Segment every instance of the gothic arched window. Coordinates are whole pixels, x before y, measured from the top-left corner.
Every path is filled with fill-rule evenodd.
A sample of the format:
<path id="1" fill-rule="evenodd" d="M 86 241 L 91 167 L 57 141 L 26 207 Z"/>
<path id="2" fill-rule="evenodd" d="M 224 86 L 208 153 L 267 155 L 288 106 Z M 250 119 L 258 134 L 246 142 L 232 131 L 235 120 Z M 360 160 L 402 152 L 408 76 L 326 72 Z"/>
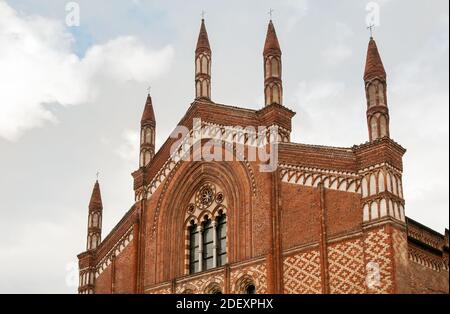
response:
<path id="1" fill-rule="evenodd" d="M 201 224 L 201 228 L 194 224 L 189 227 L 189 273 L 192 274 L 201 271 L 209 270 L 216 267 L 224 266 L 227 262 L 226 235 L 226 214 L 221 214 L 215 221 L 208 218 Z"/>
<path id="2" fill-rule="evenodd" d="M 227 229 L 226 200 L 223 193 L 216 188 L 214 184 L 204 184 L 193 197 L 187 209 L 187 217 L 186 221 L 190 222 L 187 228 L 186 254 L 190 257 L 186 259 L 186 268 L 187 273 L 191 274 L 212 269 L 216 267 L 224 266 L 227 262 Z"/>

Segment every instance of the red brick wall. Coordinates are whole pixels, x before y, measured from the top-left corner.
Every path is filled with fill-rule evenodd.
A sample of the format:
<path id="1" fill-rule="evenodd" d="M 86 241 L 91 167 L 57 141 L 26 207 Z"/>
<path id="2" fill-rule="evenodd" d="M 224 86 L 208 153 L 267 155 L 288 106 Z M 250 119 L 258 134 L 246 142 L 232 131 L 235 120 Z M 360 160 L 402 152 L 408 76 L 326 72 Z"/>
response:
<path id="1" fill-rule="evenodd" d="M 316 247 L 315 249 L 308 249 L 287 254 L 283 257 L 283 292 L 286 294 L 318 294 L 322 293 L 322 284 L 321 271 L 320 252 Z"/>
<path id="2" fill-rule="evenodd" d="M 327 235 L 329 239 L 334 236 L 361 230 L 362 220 L 362 212 L 360 202 L 361 197 L 360 194 L 354 193 L 350 193 L 328 189 L 325 189 L 325 196 L 326 220 Z"/>
<path id="3" fill-rule="evenodd" d="M 144 242 L 144 254 L 143 268 L 144 272 L 143 277 L 143 285 L 145 286 L 150 285 L 156 283 L 156 267 L 155 262 L 156 246 L 156 242 L 152 236 L 153 230 L 153 222 L 155 218 L 155 210 L 157 206 L 158 200 L 162 187 L 161 185 L 158 190 L 153 194 L 151 199 L 145 201 L 145 218 L 143 226 L 145 229 L 143 244 Z"/>
<path id="4" fill-rule="evenodd" d="M 134 271 L 135 263 L 135 240 L 132 240 L 127 246 L 115 259 L 115 264 L 114 293 L 133 293 L 135 290 L 135 286 L 136 284 Z"/>
<path id="5" fill-rule="evenodd" d="M 410 262 L 408 258 L 408 247 L 406 230 L 395 227 L 392 227 L 392 242 L 394 258 L 395 268 L 396 293 L 402 293 L 400 294 L 410 293 L 410 285 L 409 281 L 410 271 Z"/>
<path id="6" fill-rule="evenodd" d="M 442 293 L 449 294 L 449 271 L 441 271 L 439 272 L 414 262 L 410 261 L 410 281 L 411 293 L 423 294 L 438 293 Z"/>
<path id="7" fill-rule="evenodd" d="M 283 250 L 288 249 L 300 245 L 319 241 L 320 216 L 319 193 L 317 188 L 308 187 L 291 184 L 281 184 L 281 194 L 283 198 L 282 217 L 281 227 Z"/>
<path id="8" fill-rule="evenodd" d="M 367 293 L 365 282 L 366 278 L 366 271 L 364 261 L 364 255 L 363 242 L 360 236 L 349 240 L 344 240 L 328 244 L 328 264 L 330 293 L 335 294 L 356 294 Z"/>
<path id="9" fill-rule="evenodd" d="M 364 266 L 366 267 L 367 279 L 371 280 L 373 284 L 368 286 L 367 293 L 376 294 L 395 293 L 394 262 L 391 233 L 388 224 L 380 227 L 373 227 L 368 230 L 365 230 L 363 239 L 364 255 Z M 377 274 L 379 275 L 379 280 L 376 280 Z M 373 265 L 373 267 L 368 267 L 369 265 Z"/>
<path id="10" fill-rule="evenodd" d="M 269 213 L 271 209 L 272 201 L 271 197 L 272 193 L 272 187 L 271 174 L 265 173 L 256 172 L 257 188 L 258 186 L 257 196 L 252 199 L 254 203 L 252 207 L 250 203 L 247 208 L 252 208 L 252 215 L 251 219 L 252 231 L 252 257 L 257 257 L 268 253 L 271 247 L 270 232 L 271 222 L 269 218 Z"/>
<path id="11" fill-rule="evenodd" d="M 449 279 L 448 262 L 436 251 L 430 251 L 430 247 L 416 245 L 418 243 L 408 242 L 407 247 L 409 254 L 409 275 L 408 282 L 411 293 L 449 293 Z"/>
<path id="12" fill-rule="evenodd" d="M 95 293 L 100 294 L 107 294 L 111 293 L 111 271 L 112 269 L 111 264 L 100 274 L 100 276 L 96 278 L 95 283 Z"/>

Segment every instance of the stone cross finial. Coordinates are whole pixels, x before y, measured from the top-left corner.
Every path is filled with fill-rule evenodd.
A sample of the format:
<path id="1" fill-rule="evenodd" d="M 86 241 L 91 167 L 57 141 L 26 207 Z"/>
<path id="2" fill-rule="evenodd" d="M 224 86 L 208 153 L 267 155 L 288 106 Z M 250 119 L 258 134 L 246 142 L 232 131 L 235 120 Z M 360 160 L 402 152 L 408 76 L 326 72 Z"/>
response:
<path id="1" fill-rule="evenodd" d="M 375 25 L 373 24 L 371 24 L 366 28 L 369 29 L 370 33 L 370 36 L 372 39 L 373 35 L 373 30 L 375 27 Z"/>

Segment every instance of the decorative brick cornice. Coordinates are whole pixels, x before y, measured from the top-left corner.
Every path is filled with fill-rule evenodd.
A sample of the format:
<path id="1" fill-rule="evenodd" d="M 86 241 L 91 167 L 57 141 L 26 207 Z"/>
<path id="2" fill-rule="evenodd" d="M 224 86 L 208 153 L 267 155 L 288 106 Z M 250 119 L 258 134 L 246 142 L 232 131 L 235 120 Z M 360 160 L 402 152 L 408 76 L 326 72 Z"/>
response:
<path id="1" fill-rule="evenodd" d="M 239 126 L 246 127 L 250 126 L 256 128 L 263 126 L 269 127 L 275 125 L 279 127 L 281 133 L 289 134 L 291 130 L 291 119 L 295 113 L 284 106 L 274 105 L 268 106 L 260 110 L 254 110 L 216 103 L 199 99 L 192 103 L 184 116 L 177 125 L 186 127 L 190 130 L 192 130 L 194 118 L 200 118 L 204 122 L 216 125 L 225 126 Z M 143 169 L 139 169 L 132 174 L 135 181 L 134 188 L 139 190 L 145 182 L 151 182 L 165 166 L 170 158 L 170 150 L 172 146 L 179 139 L 168 138 L 155 155 L 150 163 Z"/>
<path id="2" fill-rule="evenodd" d="M 429 253 L 409 244 L 408 247 L 408 252 L 409 260 L 438 272 L 443 271 L 449 271 L 449 266 L 443 258 Z"/>
<path id="3" fill-rule="evenodd" d="M 358 169 L 356 158 L 351 149 L 347 148 L 333 147 L 293 143 L 280 143 L 278 147 L 279 149 L 279 164 L 287 164 L 320 169 L 328 169 L 343 172 L 355 173 Z"/>
<path id="4" fill-rule="evenodd" d="M 327 169 L 318 169 L 307 167 L 300 167 L 284 165 L 280 165 L 281 168 L 280 173 L 280 178 L 282 182 L 314 187 L 318 187 L 320 183 L 323 184 L 325 188 L 347 192 L 356 193 L 360 193 L 360 183 L 361 185 L 360 177 L 354 173 L 348 172 L 343 172 Z"/>
<path id="5" fill-rule="evenodd" d="M 136 196 L 135 200 L 138 201 L 144 198 L 150 198 L 152 194 L 153 194 L 179 164 L 181 162 L 173 155 L 168 157 L 167 161 L 162 166 L 152 179 L 148 181 L 149 183 L 142 188 L 138 188 L 135 184 Z M 201 130 L 203 139 L 214 139 L 218 131 L 220 136 L 221 134 L 226 134 L 229 127 L 224 125 L 216 124 L 206 121 L 202 122 Z M 189 139 L 193 136 L 193 132 L 192 128 L 187 136 L 183 139 L 175 150 L 175 152 L 181 153 L 181 149 L 191 149 L 194 143 L 189 143 Z M 241 161 L 242 160 L 249 172 L 252 182 L 252 189 L 255 194 L 256 192 L 256 182 L 255 182 L 253 170 L 248 160 L 243 155 L 239 155 Z M 257 147 L 257 142 L 254 136 L 249 136 L 244 138 L 241 144 L 252 147 Z M 142 180 L 142 173 L 138 172 L 134 172 L 135 179 Z M 229 144 L 235 142 L 235 137 L 228 139 L 227 137 L 224 141 Z M 279 126 L 280 135 L 289 131 Z M 236 148 L 233 148 L 234 153 L 237 154 Z M 274 127 L 272 124 L 269 128 Z M 257 132 L 252 135 L 257 135 Z"/>
<path id="6" fill-rule="evenodd" d="M 136 205 L 133 205 L 130 209 L 122 218 L 110 232 L 106 238 L 104 239 L 96 250 L 97 254 L 96 255 L 98 261 L 99 257 L 101 259 L 105 252 L 110 250 L 130 227 L 132 226 L 135 221 Z"/>
<path id="7" fill-rule="evenodd" d="M 359 170 L 358 173 L 363 175 L 383 168 L 386 168 L 398 175 L 402 175 L 402 170 L 397 168 L 388 162 L 384 162 L 382 163 L 376 164 Z"/>
<path id="8" fill-rule="evenodd" d="M 133 229 L 131 226 L 131 228 L 127 230 L 125 234 L 120 238 L 118 242 L 114 244 L 114 245 L 98 262 L 96 266 L 96 275 L 95 273 L 96 279 L 112 262 L 113 257 L 117 257 L 129 244 L 133 239 Z"/>
<path id="9" fill-rule="evenodd" d="M 352 146 L 352 150 L 356 152 L 363 150 L 364 150 L 375 147 L 381 144 L 385 144 L 390 145 L 400 152 L 402 155 L 408 151 L 399 144 L 392 139 L 388 137 L 383 137 L 370 142 L 366 142 L 362 144 Z"/>
<path id="10" fill-rule="evenodd" d="M 431 252 L 442 254 L 443 251 L 446 245 L 446 239 L 444 235 L 427 227 L 408 217 L 406 218 L 407 225 L 407 233 L 409 241 L 413 241 L 419 245 L 421 245 L 424 249 L 428 248 Z"/>

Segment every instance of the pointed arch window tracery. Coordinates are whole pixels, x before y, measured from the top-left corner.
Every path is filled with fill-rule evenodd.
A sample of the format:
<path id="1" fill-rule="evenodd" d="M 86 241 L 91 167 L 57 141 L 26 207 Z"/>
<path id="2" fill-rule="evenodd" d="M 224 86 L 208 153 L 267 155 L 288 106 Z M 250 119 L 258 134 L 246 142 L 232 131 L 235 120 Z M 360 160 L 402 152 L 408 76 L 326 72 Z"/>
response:
<path id="1" fill-rule="evenodd" d="M 201 186 L 192 198 L 187 210 L 186 216 L 187 226 L 186 256 L 188 256 L 186 263 L 186 274 L 192 274 L 222 266 L 227 263 L 227 219 L 226 200 L 223 192 L 212 184 L 208 183 Z"/>

